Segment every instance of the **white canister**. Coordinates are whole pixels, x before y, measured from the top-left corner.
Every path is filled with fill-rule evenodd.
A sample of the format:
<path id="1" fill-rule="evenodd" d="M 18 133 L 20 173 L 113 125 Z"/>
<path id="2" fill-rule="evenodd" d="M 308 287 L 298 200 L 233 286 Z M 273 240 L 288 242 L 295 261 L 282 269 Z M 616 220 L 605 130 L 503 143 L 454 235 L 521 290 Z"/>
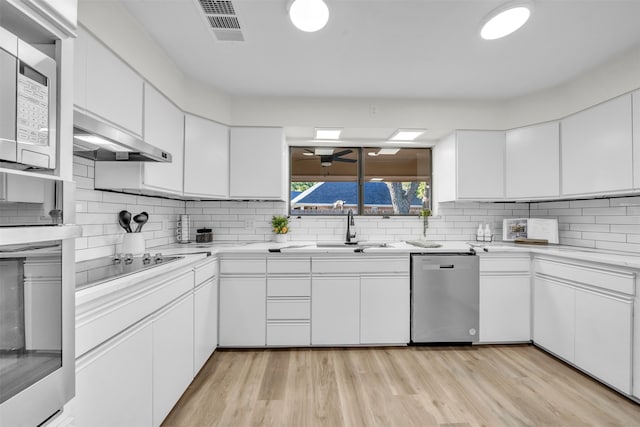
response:
<path id="1" fill-rule="evenodd" d="M 143 233 L 125 233 L 123 236 L 122 248 L 121 252 L 127 254 L 131 254 L 135 256 L 143 255 L 145 252 L 146 245 Z"/>

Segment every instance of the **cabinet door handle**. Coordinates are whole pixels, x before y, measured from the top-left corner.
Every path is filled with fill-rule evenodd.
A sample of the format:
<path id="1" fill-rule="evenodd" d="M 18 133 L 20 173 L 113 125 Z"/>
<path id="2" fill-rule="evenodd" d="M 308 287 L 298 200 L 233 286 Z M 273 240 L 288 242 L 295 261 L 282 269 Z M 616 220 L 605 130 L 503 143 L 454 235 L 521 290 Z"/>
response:
<path id="1" fill-rule="evenodd" d="M 454 267 L 454 265 L 453 264 L 450 264 L 446 265 L 440 265 L 440 268 L 443 269 L 453 269 Z"/>

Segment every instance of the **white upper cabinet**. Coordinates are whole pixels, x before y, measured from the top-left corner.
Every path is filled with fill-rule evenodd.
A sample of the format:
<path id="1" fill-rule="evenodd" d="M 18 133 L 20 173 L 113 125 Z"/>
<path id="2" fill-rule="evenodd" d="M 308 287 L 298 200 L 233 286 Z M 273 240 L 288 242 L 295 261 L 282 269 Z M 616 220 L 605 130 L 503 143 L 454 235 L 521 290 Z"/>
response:
<path id="1" fill-rule="evenodd" d="M 506 199 L 529 199 L 558 197 L 560 193 L 560 158 L 559 121 L 540 124 L 514 129 L 506 132 Z"/>
<path id="2" fill-rule="evenodd" d="M 182 111 L 151 86 L 147 85 L 145 91 L 145 126 L 144 139 L 149 143 L 168 152 L 172 155 L 172 162 L 137 162 L 103 161 L 95 162 L 95 187 L 99 189 L 112 189 L 152 195 L 163 194 L 182 195 L 184 158 L 183 153 L 184 127 L 184 117 Z"/>
<path id="3" fill-rule="evenodd" d="M 142 136 L 143 108 L 143 79 L 125 63 L 99 41 L 82 28 L 79 28 L 76 43 L 79 49 L 76 49 L 74 70 L 77 75 L 76 79 L 74 101 L 77 106 L 113 123 L 126 130 L 138 136 Z"/>
<path id="4" fill-rule="evenodd" d="M 282 128 L 265 127 L 232 127 L 230 131 L 230 198 L 239 199 L 287 200 L 286 185 L 288 181 L 287 174 L 288 157 L 285 145 L 284 132 Z"/>
<path id="5" fill-rule="evenodd" d="M 632 99 L 633 105 L 632 107 L 633 115 L 633 181 L 635 189 L 640 189 L 640 90 L 632 93 Z"/>
<path id="6" fill-rule="evenodd" d="M 184 196 L 226 199 L 229 195 L 229 128 L 224 125 L 192 115 L 186 113 L 185 117 L 184 184 Z"/>
<path id="7" fill-rule="evenodd" d="M 145 184 L 175 194 L 182 194 L 183 189 L 184 145 L 184 116 L 181 110 L 149 84 L 145 84 L 144 103 L 144 140 L 154 146 L 170 153 L 172 157 L 172 163 L 165 163 L 145 162 Z"/>
<path id="8" fill-rule="evenodd" d="M 436 195 L 437 200 L 441 202 L 457 200 L 502 200 L 504 196 L 505 131 L 459 131 L 438 143 L 434 149 L 434 181 L 437 182 Z"/>
<path id="9" fill-rule="evenodd" d="M 561 121 L 562 195 L 594 195 L 627 191 L 633 189 L 632 161 L 633 157 L 632 140 L 631 95 L 624 95 L 568 117 Z"/>

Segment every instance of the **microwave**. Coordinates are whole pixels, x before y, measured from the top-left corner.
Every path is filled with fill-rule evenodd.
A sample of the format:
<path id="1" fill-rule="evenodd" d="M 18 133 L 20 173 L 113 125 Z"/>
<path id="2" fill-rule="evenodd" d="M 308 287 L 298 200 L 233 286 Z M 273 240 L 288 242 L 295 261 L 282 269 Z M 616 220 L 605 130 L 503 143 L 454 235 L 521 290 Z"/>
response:
<path id="1" fill-rule="evenodd" d="M 516 218 L 514 219 L 503 219 L 503 241 L 513 241 L 516 239 L 542 239 L 546 240 L 550 243 L 559 243 L 558 230 L 558 221 L 554 219 L 528 218 Z"/>
<path id="2" fill-rule="evenodd" d="M 25 168 L 56 169 L 56 61 L 0 26 L 0 100 L 0 162 L 9 162 Z"/>

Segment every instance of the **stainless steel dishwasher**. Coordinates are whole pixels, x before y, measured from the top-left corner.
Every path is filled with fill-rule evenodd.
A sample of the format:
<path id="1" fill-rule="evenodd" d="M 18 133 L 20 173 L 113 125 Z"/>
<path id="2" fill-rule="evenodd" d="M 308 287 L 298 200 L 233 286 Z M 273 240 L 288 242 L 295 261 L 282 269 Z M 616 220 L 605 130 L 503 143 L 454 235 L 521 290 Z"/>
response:
<path id="1" fill-rule="evenodd" d="M 479 259 L 474 252 L 451 254 L 412 254 L 411 259 L 411 343 L 474 343 L 478 341 L 479 316 Z"/>

